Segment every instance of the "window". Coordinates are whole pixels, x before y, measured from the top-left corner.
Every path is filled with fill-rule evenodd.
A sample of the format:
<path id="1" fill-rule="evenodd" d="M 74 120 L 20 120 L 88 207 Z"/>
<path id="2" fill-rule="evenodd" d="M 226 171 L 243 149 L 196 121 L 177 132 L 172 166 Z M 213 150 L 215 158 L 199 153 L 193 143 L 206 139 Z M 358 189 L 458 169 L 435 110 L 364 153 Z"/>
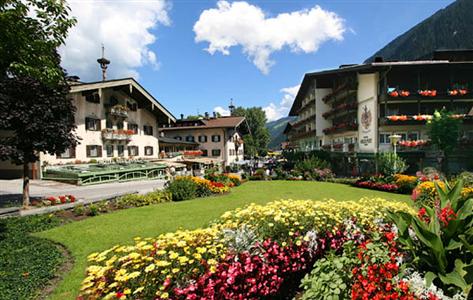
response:
<path id="1" fill-rule="evenodd" d="M 113 106 L 118 104 L 118 101 L 116 97 L 112 96 L 111 95 L 109 102 L 110 106 Z"/>
<path id="2" fill-rule="evenodd" d="M 137 111 L 137 104 L 135 103 L 127 102 L 127 106 L 130 111 Z"/>
<path id="3" fill-rule="evenodd" d="M 212 156 L 220 156 L 221 152 L 221 150 L 219 149 L 213 149 L 212 152 Z"/>
<path id="4" fill-rule="evenodd" d="M 405 133 L 395 133 L 400 136 L 401 136 L 400 140 L 403 141 L 405 141 L 407 138 L 407 134 Z"/>
<path id="5" fill-rule="evenodd" d="M 123 145 L 117 145 L 117 149 L 118 155 L 119 157 L 123 157 L 124 155 L 125 146 Z"/>
<path id="6" fill-rule="evenodd" d="M 230 149 L 229 151 L 229 155 L 232 156 L 236 155 L 235 154 L 235 149 Z"/>
<path id="7" fill-rule="evenodd" d="M 107 118 L 106 121 L 106 128 L 108 129 L 112 129 L 113 127 L 113 125 L 112 120 L 111 120 Z"/>
<path id="8" fill-rule="evenodd" d="M 121 120 L 120 122 L 117 122 L 117 129 L 120 130 L 124 129 L 124 124 Z"/>
<path id="9" fill-rule="evenodd" d="M 101 129 L 101 124 L 100 119 L 90 118 L 86 118 L 85 120 L 86 130 L 96 131 L 100 131 Z"/>
<path id="10" fill-rule="evenodd" d="M 407 139 L 412 141 L 416 141 L 419 140 L 419 133 L 417 132 L 409 132 L 407 136 Z"/>
<path id="11" fill-rule="evenodd" d="M 175 136 L 174 139 L 181 141 L 182 139 L 182 137 L 180 136 Z"/>
<path id="12" fill-rule="evenodd" d="M 148 125 L 144 125 L 143 128 L 144 134 L 147 135 L 153 135 L 153 127 Z"/>
<path id="13" fill-rule="evenodd" d="M 390 134 L 388 133 L 380 133 L 379 136 L 379 143 L 382 144 L 390 144 L 390 142 L 389 138 Z"/>
<path id="14" fill-rule="evenodd" d="M 87 157 L 102 157 L 102 146 L 96 145 L 87 145 L 86 148 L 86 153 Z"/>
<path id="15" fill-rule="evenodd" d="M 114 148 L 113 145 L 106 145 L 106 151 L 107 157 L 113 157 Z"/>
<path id="16" fill-rule="evenodd" d="M 202 156 L 207 157 L 208 155 L 208 150 L 206 149 L 201 149 L 202 152 Z"/>
<path id="17" fill-rule="evenodd" d="M 147 146 L 143 149 L 145 149 L 145 155 L 148 156 L 152 156 L 153 154 L 153 147 L 151 146 Z"/>
<path id="18" fill-rule="evenodd" d="M 133 123 L 128 123 L 127 128 L 128 130 L 132 130 L 134 134 L 138 134 L 138 125 Z"/>
<path id="19" fill-rule="evenodd" d="M 128 146 L 128 156 L 138 156 L 139 154 L 139 150 L 138 146 Z"/>
<path id="20" fill-rule="evenodd" d="M 59 155 L 57 155 L 57 158 L 66 159 L 70 158 L 74 158 L 76 157 L 75 148 L 76 147 L 73 147 L 66 149 L 64 152 Z"/>
<path id="21" fill-rule="evenodd" d="M 96 103 L 100 103 L 100 98 L 98 93 L 94 92 L 90 93 L 89 93 L 85 95 L 85 98 L 87 102 Z"/>
<path id="22" fill-rule="evenodd" d="M 198 137 L 198 141 L 201 143 L 203 143 L 207 142 L 207 136 L 203 135 L 202 135 Z"/>
<path id="23" fill-rule="evenodd" d="M 195 140 L 194 136 L 190 136 L 190 135 L 186 137 L 186 141 L 189 142 L 194 142 Z"/>
<path id="24" fill-rule="evenodd" d="M 220 142 L 221 138 L 220 139 L 220 135 L 212 135 L 212 142 Z"/>

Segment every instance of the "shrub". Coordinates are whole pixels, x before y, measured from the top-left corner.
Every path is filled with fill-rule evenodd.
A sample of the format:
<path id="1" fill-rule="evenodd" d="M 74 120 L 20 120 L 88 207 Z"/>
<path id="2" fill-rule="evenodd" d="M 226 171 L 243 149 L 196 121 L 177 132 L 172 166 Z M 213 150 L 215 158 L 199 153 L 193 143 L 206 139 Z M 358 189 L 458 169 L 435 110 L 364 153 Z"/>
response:
<path id="1" fill-rule="evenodd" d="M 349 299 L 351 296 L 351 288 L 350 284 L 352 277 L 352 268 L 357 264 L 356 255 L 354 252 L 354 245 L 352 241 L 345 243 L 344 250 L 341 255 L 337 255 L 335 252 L 331 251 L 327 256 L 316 261 L 311 272 L 305 276 L 301 283 L 301 287 L 303 290 L 303 300 L 322 299 L 326 300 L 337 299 Z"/>
<path id="2" fill-rule="evenodd" d="M 82 204 L 80 204 L 78 205 L 73 208 L 73 212 L 75 216 L 81 216 L 86 214 L 86 209 L 84 205 Z"/>
<path id="3" fill-rule="evenodd" d="M 397 155 L 391 152 L 383 152 L 378 154 L 376 158 L 378 163 L 379 172 L 386 176 L 392 176 L 398 173 L 404 173 L 407 169 L 407 165 L 406 161 Z"/>
<path id="4" fill-rule="evenodd" d="M 464 185 L 464 187 L 473 188 L 473 173 L 471 172 L 465 172 L 467 171 L 460 173 L 457 178 L 457 180 L 462 180 Z"/>
<path id="5" fill-rule="evenodd" d="M 408 194 L 412 193 L 413 189 L 416 187 L 418 179 L 416 176 L 412 176 L 401 174 L 395 174 L 394 177 L 394 181 L 395 183 L 398 187 L 400 192 L 403 193 L 408 193 Z"/>
<path id="6" fill-rule="evenodd" d="M 180 201 L 185 200 L 192 199 L 197 197 L 197 193 L 198 185 L 193 181 L 191 177 L 177 177 L 176 179 L 168 183 L 165 189 L 167 192 L 171 193 L 173 201 Z"/>
<path id="7" fill-rule="evenodd" d="M 60 219 L 52 215 L 42 215 L 38 216 L 19 217 L 0 219 L 0 299 L 36 299 L 40 289 L 46 286 L 50 279 L 55 277 L 59 266 L 63 263 L 64 258 L 57 245 L 48 240 L 35 237 L 30 235 L 30 233 L 42 231 L 52 228 L 61 224 Z"/>
<path id="8" fill-rule="evenodd" d="M 159 191 L 154 191 L 143 195 L 141 194 L 130 194 L 122 196 L 118 198 L 113 203 L 119 208 L 139 207 L 167 202 L 169 202 L 173 199 L 169 192 Z"/>
<path id="9" fill-rule="evenodd" d="M 411 263 L 425 274 L 429 282 L 433 282 L 451 296 L 459 291 L 468 294 L 473 284 L 473 254 L 472 250 L 473 238 L 473 199 L 465 199 L 461 197 L 462 182 L 458 181 L 452 188 L 445 181 L 443 189 L 439 183 L 435 189 L 438 196 L 438 203 L 435 208 L 423 203 L 416 216 L 402 212 L 390 213 L 390 217 L 399 229 L 399 242 L 404 246 L 411 256 L 417 258 Z"/>
<path id="10" fill-rule="evenodd" d="M 98 204 L 91 204 L 87 206 L 87 213 L 85 213 L 89 216 L 95 216 L 99 215 L 100 211 L 100 208 L 96 205 Z"/>

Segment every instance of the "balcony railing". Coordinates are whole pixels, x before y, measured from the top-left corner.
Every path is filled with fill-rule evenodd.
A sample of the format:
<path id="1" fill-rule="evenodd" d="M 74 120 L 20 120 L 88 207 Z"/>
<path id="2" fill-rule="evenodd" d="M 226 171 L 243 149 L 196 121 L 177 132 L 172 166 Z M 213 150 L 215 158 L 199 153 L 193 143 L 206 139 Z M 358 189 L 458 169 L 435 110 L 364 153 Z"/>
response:
<path id="1" fill-rule="evenodd" d="M 123 118 L 127 118 L 128 116 L 128 109 L 126 106 L 122 105 L 116 105 L 110 108 L 110 114 L 113 116 Z"/>
<path id="2" fill-rule="evenodd" d="M 102 138 L 105 140 L 126 141 L 129 141 L 134 133 L 134 131 L 132 130 L 117 130 L 105 129 L 103 130 L 102 131 Z"/>

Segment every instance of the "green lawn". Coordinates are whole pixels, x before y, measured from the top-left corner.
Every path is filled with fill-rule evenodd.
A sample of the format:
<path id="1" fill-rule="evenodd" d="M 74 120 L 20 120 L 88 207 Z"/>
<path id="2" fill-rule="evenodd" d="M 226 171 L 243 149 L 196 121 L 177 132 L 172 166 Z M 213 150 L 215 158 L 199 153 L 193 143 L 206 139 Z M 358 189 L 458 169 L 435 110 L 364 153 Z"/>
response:
<path id="1" fill-rule="evenodd" d="M 339 184 L 318 182 L 277 181 L 259 182 L 252 181 L 233 189 L 231 193 L 225 196 L 204 198 L 181 202 L 168 203 L 119 211 L 72 223 L 37 234 L 38 236 L 49 238 L 66 246 L 71 252 L 75 260 L 74 268 L 65 278 L 52 295 L 52 299 L 75 299 L 85 272 L 87 255 L 96 251 L 101 251 L 120 243 L 132 243 L 133 237 L 153 237 L 165 232 L 175 231 L 180 228 L 189 229 L 205 226 L 208 222 L 220 216 L 223 212 L 252 203 L 264 204 L 270 201 L 282 199 L 309 199 L 316 200 L 333 199 L 341 201 L 348 200 L 357 200 L 363 197 L 379 197 L 395 200 L 409 200 L 408 196 L 361 189 Z"/>

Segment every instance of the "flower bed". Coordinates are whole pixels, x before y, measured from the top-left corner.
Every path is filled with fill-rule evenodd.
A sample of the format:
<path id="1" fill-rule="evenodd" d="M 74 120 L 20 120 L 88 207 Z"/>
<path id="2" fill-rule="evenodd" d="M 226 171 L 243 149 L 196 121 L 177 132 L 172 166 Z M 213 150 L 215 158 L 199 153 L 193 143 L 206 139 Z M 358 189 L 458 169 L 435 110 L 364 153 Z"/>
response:
<path id="1" fill-rule="evenodd" d="M 157 238 L 137 239 L 133 246 L 117 246 L 100 253 L 94 253 L 89 256 L 90 265 L 87 270 L 87 278 L 82 282 L 82 299 L 126 299 L 130 298 L 153 299 L 258 299 L 280 295 L 295 278 L 299 278 L 310 269 L 315 261 L 329 251 L 339 251 L 348 240 L 359 244 L 377 230 L 379 221 L 385 219 L 387 210 L 398 212 L 416 213 L 406 204 L 393 202 L 380 199 L 363 199 L 357 202 L 336 202 L 332 200 L 324 202 L 286 200 L 273 202 L 264 206 L 252 204 L 245 208 L 225 213 L 208 228 L 164 234 Z"/>
<path id="2" fill-rule="evenodd" d="M 73 203 L 76 201 L 76 197 L 72 195 L 62 195 L 64 196 L 59 196 L 57 197 L 51 196 L 41 200 L 37 201 L 32 201 L 32 205 L 35 206 L 48 206 L 59 205 L 69 203 Z"/>
<path id="3" fill-rule="evenodd" d="M 359 181 L 355 183 L 355 186 L 363 188 L 365 188 L 383 191 L 391 192 L 395 192 L 399 189 L 398 185 L 389 183 L 385 183 L 369 181 Z"/>

